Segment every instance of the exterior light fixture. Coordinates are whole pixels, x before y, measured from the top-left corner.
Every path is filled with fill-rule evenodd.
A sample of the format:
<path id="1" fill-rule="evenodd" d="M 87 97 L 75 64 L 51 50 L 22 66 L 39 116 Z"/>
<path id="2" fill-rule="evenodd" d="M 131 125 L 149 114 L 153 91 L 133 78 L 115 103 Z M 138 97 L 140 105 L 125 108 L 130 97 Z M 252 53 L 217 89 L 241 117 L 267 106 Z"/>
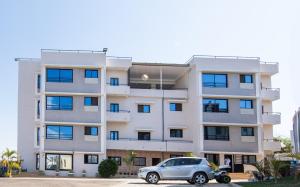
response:
<path id="1" fill-rule="evenodd" d="M 146 74 L 143 74 L 141 78 L 143 81 L 147 81 L 149 78 L 150 77 Z"/>

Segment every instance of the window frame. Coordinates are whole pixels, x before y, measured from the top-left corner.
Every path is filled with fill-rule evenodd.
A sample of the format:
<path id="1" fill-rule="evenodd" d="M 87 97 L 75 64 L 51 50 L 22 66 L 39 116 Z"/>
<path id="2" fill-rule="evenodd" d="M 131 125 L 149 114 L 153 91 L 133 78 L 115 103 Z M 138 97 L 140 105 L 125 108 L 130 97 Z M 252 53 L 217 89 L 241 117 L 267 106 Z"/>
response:
<path id="1" fill-rule="evenodd" d="M 84 135 L 89 136 L 98 136 L 99 135 L 99 131 L 98 127 L 90 126 L 85 126 L 84 129 Z M 93 135 L 92 131 L 93 133 L 92 129 L 95 128 L 97 129 L 96 133 L 97 131 L 96 135 Z M 90 135 L 89 133 L 90 131 Z M 88 130 L 89 129 L 91 130 Z"/>
<path id="2" fill-rule="evenodd" d="M 97 97 L 85 96 L 84 99 L 84 106 L 99 106 L 99 98 Z"/>
<path id="3" fill-rule="evenodd" d="M 146 157 L 134 157 L 133 161 L 133 165 L 136 166 L 146 166 Z M 137 163 L 136 165 L 137 160 L 136 162 L 136 159 L 142 159 L 144 163 L 145 164 L 140 164 L 140 160 L 138 165 Z"/>
<path id="4" fill-rule="evenodd" d="M 113 160 L 119 165 L 117 166 L 121 166 L 122 164 L 122 158 L 119 156 L 108 156 L 108 159 Z M 115 160 L 118 159 L 119 159 L 119 161 Z"/>
<path id="5" fill-rule="evenodd" d="M 169 110 L 172 112 L 178 112 L 176 111 L 181 112 L 183 111 L 183 104 L 181 103 L 169 103 Z"/>
<path id="6" fill-rule="evenodd" d="M 229 103 L 228 99 L 223 99 L 207 98 L 203 98 L 203 112 L 216 113 L 229 113 Z M 223 109 L 222 108 L 221 111 L 219 106 L 218 111 L 214 111 L 212 107 L 212 110 L 211 111 L 207 110 L 206 104 L 207 105 L 206 103 L 205 105 L 205 100 L 212 100 L 213 102 L 212 104 L 214 105 L 219 104 L 215 101 L 225 101 L 226 103 L 226 109 L 227 110 Z"/>
<path id="7" fill-rule="evenodd" d="M 119 131 L 110 131 L 110 140 L 119 140 Z M 117 137 L 116 139 L 114 138 L 112 138 L 112 134 L 113 134 L 116 133 Z"/>
<path id="8" fill-rule="evenodd" d="M 110 77 L 110 86 L 119 86 L 120 85 L 119 82 L 119 78 L 117 77 Z"/>
<path id="9" fill-rule="evenodd" d="M 74 166 L 74 159 L 73 154 L 69 154 L 57 153 L 45 153 L 45 170 L 53 170 L 51 171 L 55 170 L 54 171 L 57 169 L 48 169 L 47 166 L 47 156 L 50 155 L 55 155 L 59 156 L 58 164 L 59 170 L 60 171 L 72 171 Z M 71 156 L 72 160 L 71 165 L 71 169 L 60 169 L 61 156 L 63 155 L 64 156 Z"/>
<path id="10" fill-rule="evenodd" d="M 72 111 L 73 109 L 73 96 L 46 96 L 46 110 L 57 110 Z M 71 108 L 68 108 L 62 107 L 61 102 L 61 98 L 71 98 Z M 50 98 L 51 97 L 57 97 L 58 99 L 58 108 L 51 108 L 52 107 L 57 105 L 49 105 L 48 104 L 48 98 Z M 50 106 L 50 108 L 48 107 Z"/>
<path id="11" fill-rule="evenodd" d="M 112 112 L 120 112 L 120 110 L 119 103 L 110 103 L 110 107 L 109 111 Z"/>
<path id="12" fill-rule="evenodd" d="M 253 109 L 254 108 L 253 101 L 254 100 L 248 99 L 240 99 L 240 109 Z M 248 106 L 247 102 L 250 102 L 250 108 L 246 107 Z M 245 103 L 242 103 L 243 102 Z"/>
<path id="13" fill-rule="evenodd" d="M 67 125 L 46 125 L 46 139 L 49 140 L 73 140 L 74 135 L 74 131 L 73 126 Z M 71 130 L 72 134 L 71 139 L 64 139 L 66 138 L 62 139 L 61 136 L 61 127 L 71 127 L 72 131 Z M 59 127 L 58 138 L 49 138 L 48 135 L 48 128 L 49 126 L 58 127 Z"/>
<path id="14" fill-rule="evenodd" d="M 203 73 L 202 76 L 202 86 L 208 88 L 228 88 L 228 74 L 222 73 Z M 225 80 L 225 86 L 222 86 L 223 84 L 224 85 L 224 83 L 219 83 L 221 84 L 222 84 L 221 86 L 219 86 L 217 85 L 218 83 L 216 83 L 216 76 L 225 76 Z M 204 76 L 207 76 L 205 75 L 209 75 L 213 76 L 213 82 L 207 83 L 205 81 Z M 209 84 L 211 85 L 206 85 Z"/>
<path id="15" fill-rule="evenodd" d="M 139 104 L 138 103 L 137 108 L 138 113 L 151 113 L 151 105 L 149 104 Z M 145 110 L 145 107 L 149 107 L 149 110 Z M 142 106 L 142 111 L 141 109 Z"/>
<path id="16" fill-rule="evenodd" d="M 142 131 L 138 131 L 138 140 L 141 141 L 150 141 L 151 139 L 151 132 Z M 149 133 L 149 139 L 140 139 L 140 137 L 147 137 L 145 135 L 146 133 L 148 135 Z M 144 136 L 140 135 L 140 133 L 144 133 L 144 135 L 143 135 Z"/>
<path id="17" fill-rule="evenodd" d="M 67 83 L 73 83 L 73 78 L 74 74 L 73 73 L 73 69 L 68 69 L 52 68 L 46 68 L 46 82 L 52 82 Z M 58 79 L 55 79 L 49 80 L 48 73 L 49 75 L 48 70 L 54 70 L 58 71 Z M 71 71 L 71 76 L 72 78 L 70 79 L 66 79 L 70 81 L 67 81 L 63 80 L 61 74 L 64 71 Z"/>
<path id="18" fill-rule="evenodd" d="M 85 78 L 91 78 L 98 79 L 99 77 L 99 73 L 98 69 L 85 69 Z M 97 72 L 95 78 L 93 72 Z M 90 75 L 87 74 L 90 72 Z"/>
<path id="19" fill-rule="evenodd" d="M 36 155 L 36 170 L 40 170 L 40 155 L 38 152 Z"/>
<path id="20" fill-rule="evenodd" d="M 256 155 L 242 155 L 242 163 L 245 164 L 252 164 L 256 163 L 257 159 Z M 255 162 L 251 163 L 249 162 L 250 158 L 250 157 L 254 157 L 255 158 Z M 245 159 L 246 156 L 247 159 Z M 246 160 L 248 161 L 245 161 Z"/>
<path id="21" fill-rule="evenodd" d="M 183 138 L 183 129 L 175 129 L 173 128 L 169 130 L 170 134 L 170 138 Z M 182 132 L 178 134 L 181 136 L 177 136 L 176 135 L 178 135 L 177 132 L 175 132 L 175 134 L 174 133 L 174 132 L 172 134 L 172 131 L 176 131 L 178 131 L 178 130 Z M 172 136 L 173 135 L 175 135 L 176 136 Z"/>
<path id="22" fill-rule="evenodd" d="M 240 83 L 253 84 L 253 75 L 251 74 L 240 74 Z M 251 77 L 251 81 L 249 82 L 245 81 L 247 80 L 246 77 L 247 77 L 250 76 Z"/>
<path id="23" fill-rule="evenodd" d="M 99 155 L 95 154 L 84 154 L 84 164 L 99 164 Z M 96 162 L 90 162 L 89 161 L 89 156 L 94 157 L 96 157 Z M 92 161 L 92 159 L 90 160 L 91 161 Z"/>
<path id="24" fill-rule="evenodd" d="M 36 145 L 39 146 L 40 146 L 40 127 L 37 127 L 36 130 Z"/>
<path id="25" fill-rule="evenodd" d="M 204 140 L 220 141 L 230 141 L 230 131 L 229 127 L 225 126 L 204 126 Z M 226 129 L 228 135 L 227 136 L 225 135 L 218 135 L 217 132 L 217 128 L 222 128 Z M 208 135 L 208 128 L 215 128 L 215 135 Z"/>
<path id="26" fill-rule="evenodd" d="M 254 127 L 241 127 L 241 136 L 251 136 L 249 137 L 255 136 Z M 247 132 L 245 135 L 244 132 L 246 132 L 242 130 L 244 129 L 253 129 L 250 131 L 247 130 Z"/>

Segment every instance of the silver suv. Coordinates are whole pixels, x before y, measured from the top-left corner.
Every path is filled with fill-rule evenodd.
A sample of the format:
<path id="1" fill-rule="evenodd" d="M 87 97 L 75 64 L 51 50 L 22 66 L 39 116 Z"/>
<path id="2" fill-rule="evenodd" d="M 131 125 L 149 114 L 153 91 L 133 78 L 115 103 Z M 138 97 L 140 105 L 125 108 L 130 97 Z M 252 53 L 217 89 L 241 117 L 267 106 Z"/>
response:
<path id="1" fill-rule="evenodd" d="M 138 173 L 138 177 L 143 179 L 152 184 L 156 184 L 160 180 L 187 180 L 191 184 L 205 184 L 210 180 L 214 178 L 214 173 L 208 162 L 206 158 L 190 157 L 179 157 L 175 158 L 171 158 L 164 161 L 155 166 L 150 167 L 146 167 L 139 169 Z"/>

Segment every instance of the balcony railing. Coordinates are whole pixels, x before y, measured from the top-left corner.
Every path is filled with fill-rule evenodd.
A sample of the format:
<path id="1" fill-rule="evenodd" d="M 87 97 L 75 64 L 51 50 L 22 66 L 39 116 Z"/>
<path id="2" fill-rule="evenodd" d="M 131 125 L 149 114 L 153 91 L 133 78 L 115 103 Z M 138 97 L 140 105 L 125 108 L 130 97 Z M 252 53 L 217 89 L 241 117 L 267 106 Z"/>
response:
<path id="1" fill-rule="evenodd" d="M 110 122 L 129 122 L 130 120 L 130 111 L 128 110 L 107 110 L 107 121 Z"/>
<path id="2" fill-rule="evenodd" d="M 106 90 L 108 95 L 124 96 L 128 96 L 130 93 L 130 86 L 129 88 L 128 84 L 114 84 L 116 85 L 108 83 L 107 84 L 107 90 Z"/>
<path id="3" fill-rule="evenodd" d="M 263 87 L 261 88 L 262 92 L 261 90 L 261 95 L 263 99 L 272 101 L 277 100 L 280 98 L 280 89 L 278 88 L 267 88 Z"/>
<path id="4" fill-rule="evenodd" d="M 143 150 L 154 151 L 173 152 L 191 152 L 193 149 L 193 141 L 183 140 L 163 140 L 159 139 L 143 140 L 139 140 L 135 138 L 121 138 L 117 140 L 114 140 L 108 139 L 107 144 L 107 148 L 110 149 L 115 149 L 136 150 Z"/>
<path id="5" fill-rule="evenodd" d="M 277 112 L 263 112 L 262 117 L 262 122 L 265 124 L 271 124 L 275 125 L 276 124 L 280 124 L 281 122 L 281 113 Z"/>
<path id="6" fill-rule="evenodd" d="M 264 150 L 275 151 L 280 151 L 281 149 L 281 144 L 279 140 L 273 139 L 264 139 Z"/>

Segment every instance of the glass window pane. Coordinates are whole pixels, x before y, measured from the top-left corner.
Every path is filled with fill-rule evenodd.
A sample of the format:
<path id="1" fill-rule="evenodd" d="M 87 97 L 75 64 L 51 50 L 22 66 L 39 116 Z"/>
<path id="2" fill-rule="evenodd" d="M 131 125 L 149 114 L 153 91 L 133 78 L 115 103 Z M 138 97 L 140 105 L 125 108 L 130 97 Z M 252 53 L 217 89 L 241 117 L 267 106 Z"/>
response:
<path id="1" fill-rule="evenodd" d="M 227 76 L 225 75 L 215 75 L 215 87 L 227 87 Z"/>
<path id="2" fill-rule="evenodd" d="M 73 82 L 73 70 L 60 70 L 60 81 L 63 82 Z"/>
<path id="3" fill-rule="evenodd" d="M 150 113 L 150 105 L 144 105 L 144 113 Z"/>
<path id="4" fill-rule="evenodd" d="M 59 82 L 59 70 L 57 69 L 47 69 L 46 73 L 47 71 L 47 82 Z"/>
<path id="5" fill-rule="evenodd" d="M 60 129 L 60 139 L 65 140 L 72 140 L 73 138 L 73 128 L 70 126 L 61 126 Z"/>
<path id="6" fill-rule="evenodd" d="M 175 103 L 170 103 L 170 111 L 176 111 Z"/>
<path id="7" fill-rule="evenodd" d="M 214 87 L 214 75 L 212 74 L 203 74 L 202 77 L 202 82 L 204 87 Z"/>
<path id="8" fill-rule="evenodd" d="M 55 170 L 59 168 L 59 155 L 53 154 L 46 154 L 46 169 L 51 170 Z"/>
<path id="9" fill-rule="evenodd" d="M 73 108 L 73 98 L 71 97 L 60 97 L 60 109 L 63 110 L 72 110 Z"/>
<path id="10" fill-rule="evenodd" d="M 63 170 L 72 170 L 72 161 L 73 163 L 72 159 L 72 155 L 60 155 L 60 169 Z"/>
<path id="11" fill-rule="evenodd" d="M 55 96 L 47 96 L 46 99 L 46 106 L 47 104 L 46 109 L 49 110 L 59 110 L 59 97 Z"/>
<path id="12" fill-rule="evenodd" d="M 92 127 L 91 130 L 91 135 L 96 136 L 98 135 L 98 128 L 96 127 Z"/>
<path id="13" fill-rule="evenodd" d="M 85 97 L 84 100 L 84 105 L 86 106 L 90 106 L 91 104 L 91 97 Z"/>
<path id="14" fill-rule="evenodd" d="M 49 139 L 59 139 L 59 126 L 52 126 L 48 125 L 46 128 L 46 138 Z"/>

